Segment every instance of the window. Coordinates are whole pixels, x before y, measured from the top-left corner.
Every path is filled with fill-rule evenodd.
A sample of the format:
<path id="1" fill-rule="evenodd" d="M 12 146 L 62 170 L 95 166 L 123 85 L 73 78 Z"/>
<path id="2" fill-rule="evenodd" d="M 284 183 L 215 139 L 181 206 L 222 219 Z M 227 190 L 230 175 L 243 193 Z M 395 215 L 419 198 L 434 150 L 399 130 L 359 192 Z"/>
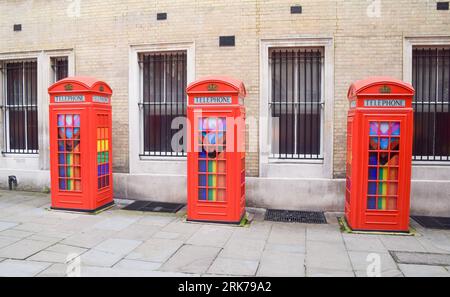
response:
<path id="1" fill-rule="evenodd" d="M 449 94 L 450 80 L 450 47 L 440 47 L 426 48 L 422 47 L 413 49 L 412 82 L 416 92 L 413 103 L 415 112 L 414 131 L 413 160 L 438 161 L 450 161 L 450 119 L 450 114 L 449 110 L 450 102 Z"/>
<path id="2" fill-rule="evenodd" d="M 37 101 L 37 61 L 33 60 L 25 60 L 23 61 L 9 61 L 2 64 L 1 70 L 4 78 L 3 85 L 3 117 L 5 120 L 4 124 L 5 146 L 3 153 L 32 154 L 38 153 L 38 124 Z"/>
<path id="3" fill-rule="evenodd" d="M 178 139 L 173 137 L 179 130 L 179 124 L 185 124 L 186 108 L 186 84 L 187 78 L 186 55 L 185 51 L 177 52 L 161 52 L 140 54 L 139 59 L 141 78 L 141 94 L 142 98 L 139 103 L 142 120 L 142 145 L 141 156 L 185 156 L 185 144 L 182 142 L 185 137 Z"/>
<path id="4" fill-rule="evenodd" d="M 272 116 L 271 125 L 271 157 L 281 159 L 323 159 L 321 146 L 322 112 L 323 98 L 322 98 L 323 48 L 291 48 L 289 49 L 272 49 L 269 54 L 271 84 L 269 106 L 269 112 Z"/>
<path id="5" fill-rule="evenodd" d="M 53 57 L 55 58 L 51 58 L 51 65 L 53 72 L 53 82 L 56 82 L 64 78 L 68 77 L 68 58 L 66 57 Z"/>

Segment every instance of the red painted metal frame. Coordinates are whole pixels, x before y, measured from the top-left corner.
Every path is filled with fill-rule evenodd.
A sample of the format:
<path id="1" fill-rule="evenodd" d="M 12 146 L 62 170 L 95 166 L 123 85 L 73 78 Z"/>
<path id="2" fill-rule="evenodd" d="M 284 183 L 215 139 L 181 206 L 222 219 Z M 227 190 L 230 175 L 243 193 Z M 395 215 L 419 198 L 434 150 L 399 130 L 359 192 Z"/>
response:
<path id="1" fill-rule="evenodd" d="M 352 84 L 348 92 L 348 98 L 350 102 L 350 109 L 348 113 L 347 130 L 347 174 L 345 208 L 346 219 L 350 227 L 355 230 L 378 231 L 394 231 L 407 232 L 409 228 L 410 194 L 412 149 L 413 127 L 413 114 L 412 101 L 414 94 L 414 90 L 412 86 L 399 80 L 386 77 L 372 77 Z M 395 99 L 404 100 L 405 105 L 396 107 L 374 106 L 365 106 L 364 100 L 384 100 Z M 389 128 L 383 136 L 379 133 L 382 125 Z M 383 149 L 381 144 L 382 137 L 389 145 Z M 399 135 L 394 134 L 393 130 L 395 126 L 399 127 Z M 386 157 L 388 161 L 380 165 L 380 159 Z M 370 129 L 370 125 L 378 130 L 377 135 Z M 380 176 L 389 171 L 387 179 Z M 369 161 L 376 165 L 369 165 Z M 372 178 L 374 173 L 377 178 Z"/>
<path id="2" fill-rule="evenodd" d="M 188 100 L 187 114 L 188 118 L 188 151 L 187 155 L 188 161 L 187 193 L 188 209 L 187 220 L 231 223 L 239 223 L 245 213 L 245 108 L 243 102 L 246 92 L 244 84 L 238 80 L 227 77 L 206 77 L 190 84 L 187 88 Z M 194 97 L 231 97 L 231 101 L 226 103 L 196 103 Z M 209 142 L 207 135 L 211 135 L 215 143 Z M 219 150 L 222 144 L 225 150 Z M 219 123 L 226 123 L 222 128 Z M 212 152 L 212 157 L 205 151 Z M 222 183 L 218 182 L 222 177 Z"/>
<path id="3" fill-rule="evenodd" d="M 113 204 L 112 157 L 112 115 L 111 100 L 112 90 L 106 83 L 91 77 L 78 76 L 65 78 L 50 86 L 48 90 L 50 97 L 49 116 L 50 138 L 51 207 L 55 209 L 60 209 L 92 212 L 109 205 Z M 69 144 L 57 141 L 61 139 L 58 135 L 62 130 L 58 129 L 62 127 L 58 120 L 64 119 L 64 124 L 68 124 L 67 118 L 60 115 L 79 115 L 78 138 L 72 137 L 80 142 L 76 150 L 72 140 L 68 140 Z M 82 101 L 69 102 L 70 100 L 54 100 L 58 96 L 84 96 Z M 74 182 L 80 183 L 75 187 L 70 187 L 68 184 L 71 179 L 67 168 L 80 170 L 75 174 Z M 79 154 L 78 160 L 73 161 L 73 154 Z M 99 158 L 98 149 L 102 153 Z M 63 138 L 67 138 L 63 131 Z M 68 164 L 70 158 L 72 165 Z M 71 128 L 71 125 L 63 128 Z"/>

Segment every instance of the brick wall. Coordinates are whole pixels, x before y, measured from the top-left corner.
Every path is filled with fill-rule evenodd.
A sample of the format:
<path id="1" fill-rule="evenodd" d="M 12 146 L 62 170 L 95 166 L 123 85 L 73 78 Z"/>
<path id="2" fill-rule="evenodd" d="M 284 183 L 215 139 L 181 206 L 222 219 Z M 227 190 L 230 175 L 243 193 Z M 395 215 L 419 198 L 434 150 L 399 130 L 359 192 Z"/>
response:
<path id="1" fill-rule="evenodd" d="M 435 1 L 429 0 L 386 0 L 382 1 L 346 0 L 304 0 L 299 2 L 303 7 L 303 14 L 290 15 L 290 6 L 299 1 L 275 0 L 241 0 L 215 1 L 209 0 L 189 1 L 185 0 L 169 1 L 107 1 L 95 0 L 53 1 L 0 1 L 0 53 L 73 48 L 75 53 L 76 74 L 95 76 L 108 82 L 114 90 L 113 103 L 114 169 L 119 172 L 128 172 L 128 59 L 130 45 L 187 42 L 195 42 L 196 58 L 196 77 L 213 74 L 234 76 L 244 80 L 248 89 L 248 97 L 246 101 L 249 116 L 257 118 L 259 109 L 259 43 L 261 39 L 307 36 L 334 37 L 335 48 L 334 168 L 335 176 L 343 176 L 345 159 L 345 123 L 347 106 L 346 91 L 352 81 L 370 75 L 391 75 L 402 79 L 403 40 L 405 36 L 431 35 L 450 36 L 450 15 L 448 11 L 437 11 Z M 248 137 L 250 144 L 247 158 L 248 174 L 252 176 L 258 175 L 258 123 L 249 126 Z M 219 35 L 236 35 L 236 48 L 218 48 Z M 167 21 L 156 21 L 156 12 L 168 12 Z M 369 8 L 372 3 L 381 3 L 380 14 Z M 22 23 L 22 32 L 12 32 L 14 23 Z M 81 5 L 77 16 L 76 3 Z"/>

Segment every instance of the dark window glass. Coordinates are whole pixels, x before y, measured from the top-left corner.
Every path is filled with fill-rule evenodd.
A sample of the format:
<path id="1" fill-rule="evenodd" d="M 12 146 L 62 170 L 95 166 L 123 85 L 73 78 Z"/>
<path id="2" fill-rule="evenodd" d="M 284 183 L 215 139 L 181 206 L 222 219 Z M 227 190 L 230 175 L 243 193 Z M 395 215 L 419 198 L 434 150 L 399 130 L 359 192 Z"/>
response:
<path id="1" fill-rule="evenodd" d="M 55 82 L 67 77 L 68 77 L 68 58 L 66 57 L 54 57 L 56 58 L 52 58 L 51 63 L 52 61 L 52 67 L 54 76 L 53 80 Z"/>

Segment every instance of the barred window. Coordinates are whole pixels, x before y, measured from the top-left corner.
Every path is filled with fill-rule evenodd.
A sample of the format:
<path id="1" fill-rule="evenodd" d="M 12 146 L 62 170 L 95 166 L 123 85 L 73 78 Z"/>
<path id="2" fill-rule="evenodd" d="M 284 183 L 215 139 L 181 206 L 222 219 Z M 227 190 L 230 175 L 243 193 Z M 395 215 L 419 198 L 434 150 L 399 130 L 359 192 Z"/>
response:
<path id="1" fill-rule="evenodd" d="M 178 52 L 162 52 L 141 54 L 139 60 L 141 72 L 141 94 L 142 98 L 139 103 L 140 107 L 142 122 L 142 143 L 141 156 L 185 156 L 185 143 L 183 143 L 184 137 L 178 139 L 173 137 L 179 131 L 181 123 L 184 128 L 186 112 L 186 101 L 187 61 L 187 54 L 184 50 Z"/>
<path id="2" fill-rule="evenodd" d="M 37 63 L 34 59 L 24 61 L 12 61 L 4 62 L 1 69 L 3 76 L 3 108 L 5 147 L 3 153 L 32 154 L 38 153 L 38 118 L 37 95 Z"/>
<path id="3" fill-rule="evenodd" d="M 291 48 L 289 49 L 273 49 L 270 53 L 271 88 L 270 93 L 269 107 L 271 116 L 271 157 L 281 159 L 323 159 L 321 145 L 322 114 L 323 100 L 322 94 L 323 48 Z"/>
<path id="4" fill-rule="evenodd" d="M 413 160 L 437 161 L 450 161 L 450 113 L 449 109 L 450 103 L 449 95 L 450 77 L 450 48 L 441 47 L 425 48 L 413 48 L 413 73 L 412 82 L 416 92 L 413 103 L 415 112 L 414 129 Z"/>
<path id="5" fill-rule="evenodd" d="M 51 58 L 51 65 L 53 72 L 53 82 L 56 82 L 68 76 L 68 58 L 66 57 L 53 57 L 55 58 Z"/>

